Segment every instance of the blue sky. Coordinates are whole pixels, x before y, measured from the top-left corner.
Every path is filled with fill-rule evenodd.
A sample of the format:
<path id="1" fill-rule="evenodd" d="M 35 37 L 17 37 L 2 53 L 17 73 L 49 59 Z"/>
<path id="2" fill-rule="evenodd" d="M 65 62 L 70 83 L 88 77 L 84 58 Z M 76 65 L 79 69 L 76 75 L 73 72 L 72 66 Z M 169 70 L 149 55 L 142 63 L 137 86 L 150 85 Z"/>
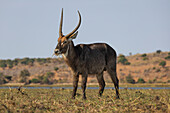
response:
<path id="1" fill-rule="evenodd" d="M 78 15 L 77 10 L 79 10 L 82 16 L 82 21 L 77 38 L 74 41 L 75 44 L 86 43 L 105 42 L 112 46 L 116 50 L 118 54 L 123 54 L 127 55 L 131 52 L 132 54 L 143 53 L 155 52 L 157 50 L 170 51 L 170 0 L 83 0 L 85 1 L 77 0 L 0 0 L 0 59 L 9 59 L 28 57 L 34 58 L 40 57 L 44 58 L 53 56 L 52 55 L 55 47 L 57 43 L 59 25 L 60 19 L 61 9 L 64 8 L 63 32 L 66 34 L 72 31 L 78 23 Z"/>

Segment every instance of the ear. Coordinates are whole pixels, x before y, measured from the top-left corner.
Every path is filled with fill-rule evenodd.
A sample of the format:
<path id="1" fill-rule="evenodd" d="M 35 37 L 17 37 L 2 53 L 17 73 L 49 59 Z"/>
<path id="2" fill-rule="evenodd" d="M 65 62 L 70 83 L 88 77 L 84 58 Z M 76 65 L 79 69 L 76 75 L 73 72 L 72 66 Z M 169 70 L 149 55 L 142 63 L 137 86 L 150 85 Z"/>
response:
<path id="1" fill-rule="evenodd" d="M 77 32 L 71 35 L 70 38 L 71 40 L 76 38 L 78 34 L 78 30 Z"/>

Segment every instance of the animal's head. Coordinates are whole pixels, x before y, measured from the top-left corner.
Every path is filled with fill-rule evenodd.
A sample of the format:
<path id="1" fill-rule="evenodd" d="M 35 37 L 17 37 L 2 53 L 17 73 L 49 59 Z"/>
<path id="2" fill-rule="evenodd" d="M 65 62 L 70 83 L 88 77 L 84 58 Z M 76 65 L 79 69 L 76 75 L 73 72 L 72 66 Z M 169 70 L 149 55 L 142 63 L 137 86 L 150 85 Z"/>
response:
<path id="1" fill-rule="evenodd" d="M 70 33 L 66 35 L 63 35 L 62 31 L 63 17 L 63 10 L 62 8 L 61 17 L 59 30 L 59 34 L 58 43 L 54 51 L 55 55 L 64 54 L 66 53 L 68 46 L 73 39 L 75 39 L 78 33 L 78 31 L 77 31 L 80 26 L 81 22 L 81 16 L 78 10 L 79 18 L 79 22 L 76 28 Z"/>

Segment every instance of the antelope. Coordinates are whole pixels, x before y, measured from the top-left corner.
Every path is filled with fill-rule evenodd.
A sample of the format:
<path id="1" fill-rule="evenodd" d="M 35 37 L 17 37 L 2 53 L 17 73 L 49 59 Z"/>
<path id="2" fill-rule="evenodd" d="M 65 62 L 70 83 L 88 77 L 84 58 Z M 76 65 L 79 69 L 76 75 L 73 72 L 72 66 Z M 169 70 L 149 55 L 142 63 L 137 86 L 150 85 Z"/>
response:
<path id="1" fill-rule="evenodd" d="M 79 11 L 78 12 L 79 18 L 79 22 L 75 29 L 70 33 L 66 35 L 63 35 L 62 31 L 63 17 L 63 10 L 62 8 L 59 30 L 59 34 L 58 43 L 54 51 L 55 56 L 62 54 L 63 57 L 68 66 L 70 67 L 73 73 L 73 86 L 72 99 L 75 99 L 77 89 L 78 85 L 79 77 L 80 73 L 82 75 L 82 79 L 81 88 L 82 88 L 83 94 L 82 98 L 86 100 L 86 92 L 85 94 L 87 80 L 88 74 L 91 74 L 96 75 L 99 85 L 99 96 L 102 96 L 105 86 L 105 82 L 103 76 L 103 71 L 107 71 L 110 76 L 112 81 L 114 84 L 116 92 L 116 98 L 119 98 L 119 81 L 117 77 L 116 70 L 116 56 L 117 58 L 116 52 L 112 47 L 105 43 L 82 44 L 74 45 L 73 40 L 77 37 L 78 33 L 78 31 L 77 31 L 80 26 L 81 22 L 81 15 Z"/>

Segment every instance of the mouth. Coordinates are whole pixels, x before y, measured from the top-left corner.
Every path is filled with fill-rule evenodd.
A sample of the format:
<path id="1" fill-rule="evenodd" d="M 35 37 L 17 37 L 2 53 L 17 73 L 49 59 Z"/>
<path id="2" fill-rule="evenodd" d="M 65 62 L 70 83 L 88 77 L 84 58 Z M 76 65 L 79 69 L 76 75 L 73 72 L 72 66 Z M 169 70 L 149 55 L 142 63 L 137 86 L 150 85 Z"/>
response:
<path id="1" fill-rule="evenodd" d="M 60 51 L 54 51 L 53 55 L 52 56 L 56 55 L 57 56 L 62 54 L 62 52 Z"/>

